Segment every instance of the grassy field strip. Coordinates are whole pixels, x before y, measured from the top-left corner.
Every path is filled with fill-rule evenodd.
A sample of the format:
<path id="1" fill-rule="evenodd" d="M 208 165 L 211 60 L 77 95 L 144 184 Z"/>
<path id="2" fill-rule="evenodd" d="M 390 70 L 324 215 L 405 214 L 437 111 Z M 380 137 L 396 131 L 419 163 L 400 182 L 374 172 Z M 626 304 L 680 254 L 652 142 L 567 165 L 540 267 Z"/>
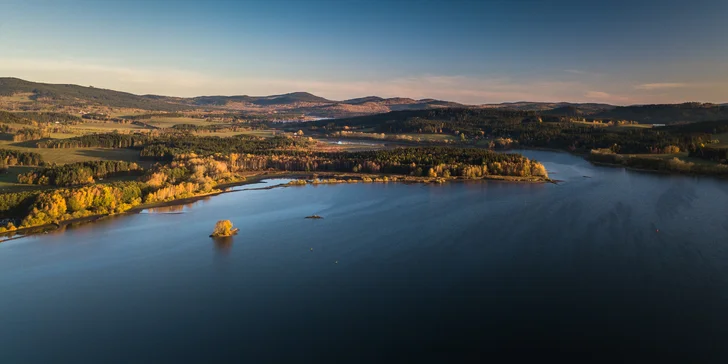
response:
<path id="1" fill-rule="evenodd" d="M 29 142 L 21 143 L 14 143 L 10 141 L 1 140 L 0 143 L 0 148 L 18 150 L 26 152 L 34 152 L 38 153 L 42 156 L 44 161 L 60 164 L 65 164 L 85 161 L 106 160 L 114 160 L 135 161 L 139 161 L 139 151 L 131 149 L 86 148 L 67 148 L 57 149 L 28 147 Z"/>

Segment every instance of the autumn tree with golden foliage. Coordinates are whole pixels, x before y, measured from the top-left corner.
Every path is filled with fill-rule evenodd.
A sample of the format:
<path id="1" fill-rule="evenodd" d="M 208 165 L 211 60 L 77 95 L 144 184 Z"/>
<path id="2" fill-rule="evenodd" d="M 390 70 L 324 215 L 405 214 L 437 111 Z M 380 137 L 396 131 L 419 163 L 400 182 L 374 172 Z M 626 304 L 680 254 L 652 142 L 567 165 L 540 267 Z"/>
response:
<path id="1" fill-rule="evenodd" d="M 216 224 L 213 232 L 211 237 L 226 237 L 231 236 L 237 233 L 238 229 L 233 229 L 232 221 L 228 220 L 219 220 Z"/>

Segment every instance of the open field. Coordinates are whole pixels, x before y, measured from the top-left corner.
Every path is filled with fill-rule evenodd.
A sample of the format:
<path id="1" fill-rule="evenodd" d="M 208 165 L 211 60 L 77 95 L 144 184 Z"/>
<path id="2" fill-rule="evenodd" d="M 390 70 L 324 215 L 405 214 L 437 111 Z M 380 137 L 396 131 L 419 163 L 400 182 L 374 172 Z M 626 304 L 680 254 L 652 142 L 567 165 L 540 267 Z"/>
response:
<path id="1" fill-rule="evenodd" d="M 15 129 L 32 128 L 32 125 L 15 123 L 4 123 L 1 125 L 6 125 L 10 127 L 11 128 Z"/>
<path id="2" fill-rule="evenodd" d="M 79 135 L 80 134 L 70 133 L 51 133 L 51 138 L 56 139 L 66 139 L 74 137 Z"/>
<path id="3" fill-rule="evenodd" d="M 583 121 L 573 121 L 570 123 L 577 124 L 592 126 L 603 127 L 608 127 L 608 125 L 603 123 L 598 123 Z"/>
<path id="4" fill-rule="evenodd" d="M 722 147 L 728 147 L 728 133 L 723 133 L 721 134 L 717 134 L 713 137 L 716 139 L 720 141 L 720 143 L 711 145 L 711 146 Z"/>
<path id="5" fill-rule="evenodd" d="M 44 161 L 60 164 L 64 164 L 87 161 L 104 160 L 114 160 L 135 161 L 139 161 L 139 154 L 138 150 L 126 149 L 90 148 L 66 148 L 60 149 L 38 148 L 31 147 L 33 142 L 15 143 L 11 141 L 2 140 L 0 143 L 0 148 L 18 150 L 26 152 L 35 152 L 41 155 Z"/>
<path id="6" fill-rule="evenodd" d="M 155 117 L 145 120 L 139 120 L 141 121 L 160 128 L 169 128 L 175 125 L 184 124 L 190 124 L 200 126 L 206 126 L 213 125 L 216 123 L 208 122 L 203 119 L 187 117 Z"/>
<path id="7" fill-rule="evenodd" d="M 193 134 L 200 136 L 208 136 L 229 137 L 239 135 L 249 135 L 261 137 L 272 137 L 276 135 L 281 133 L 280 131 L 272 130 L 248 130 L 244 131 L 231 131 L 215 132 L 211 133 L 207 132 L 196 132 Z"/>
<path id="8" fill-rule="evenodd" d="M 635 128 L 646 129 L 652 128 L 654 127 L 650 124 L 627 124 L 625 125 L 621 125 L 613 126 L 614 128 L 619 129 L 631 129 Z"/>
<path id="9" fill-rule="evenodd" d="M 127 124 L 108 122 L 89 122 L 70 126 L 73 131 L 80 134 L 95 133 L 104 133 L 113 132 L 114 130 L 123 131 L 131 131 L 150 130 L 141 126 L 132 124 Z"/>
<path id="10" fill-rule="evenodd" d="M 415 139 L 419 139 L 423 141 L 441 141 L 450 140 L 454 141 L 460 139 L 450 134 L 426 134 L 412 133 L 407 134 L 395 134 L 398 135 L 403 135 L 411 137 Z"/>
<path id="11" fill-rule="evenodd" d="M 7 192 L 15 192 L 29 190 L 35 190 L 45 188 L 42 186 L 26 185 L 17 183 L 17 175 L 28 171 L 34 167 L 18 166 L 14 166 L 9 168 L 4 172 L 0 172 L 0 193 Z"/>
<path id="12" fill-rule="evenodd" d="M 0 102 L 4 101 L 9 102 L 32 102 L 34 101 L 29 98 L 35 94 L 32 93 L 17 93 L 11 96 L 1 96 L 0 98 Z"/>

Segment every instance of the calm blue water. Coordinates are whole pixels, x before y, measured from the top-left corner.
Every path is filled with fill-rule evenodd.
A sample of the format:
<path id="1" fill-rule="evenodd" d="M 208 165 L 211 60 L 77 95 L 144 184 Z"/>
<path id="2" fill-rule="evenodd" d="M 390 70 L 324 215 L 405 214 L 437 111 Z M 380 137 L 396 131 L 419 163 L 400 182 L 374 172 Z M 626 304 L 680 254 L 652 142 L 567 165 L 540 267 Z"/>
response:
<path id="1" fill-rule="evenodd" d="M 0 363 L 317 362 L 374 362 L 396 358 L 405 362 L 539 358 L 636 361 L 728 362 L 728 182 L 707 178 L 656 175 L 594 166 L 568 154 L 526 151 L 527 156 L 543 161 L 554 178 L 566 181 L 562 184 L 452 183 L 440 186 L 392 184 L 328 185 L 231 192 L 186 206 L 154 210 L 0 244 Z M 214 241 L 208 237 L 216 220 L 229 218 L 242 232 L 232 239 Z M 322 220 L 303 219 L 312 213 L 326 217 Z"/>

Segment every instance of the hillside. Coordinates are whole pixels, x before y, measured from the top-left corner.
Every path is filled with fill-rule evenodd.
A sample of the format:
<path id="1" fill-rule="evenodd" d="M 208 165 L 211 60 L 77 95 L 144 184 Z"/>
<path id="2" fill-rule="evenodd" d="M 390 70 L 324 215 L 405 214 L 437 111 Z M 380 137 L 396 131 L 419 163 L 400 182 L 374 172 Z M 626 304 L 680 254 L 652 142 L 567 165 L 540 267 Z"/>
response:
<path id="1" fill-rule="evenodd" d="M 356 98 L 342 101 L 341 103 L 346 104 L 355 105 L 373 102 L 376 103 L 385 101 L 385 99 L 377 96 L 368 96 L 366 97 Z"/>
<path id="2" fill-rule="evenodd" d="M 435 108 L 423 110 L 403 110 L 377 114 L 328 120 L 311 121 L 297 126 L 310 127 L 314 129 L 323 127 L 329 130 L 369 130 L 380 133 L 409 133 L 413 132 L 432 133 L 453 133 L 460 128 L 476 129 L 495 124 L 519 124 L 525 121 L 534 120 L 539 116 L 535 112 L 497 109 L 461 108 Z"/>
<path id="3" fill-rule="evenodd" d="M 728 106 L 724 106 L 712 104 L 694 103 L 686 103 L 682 104 L 662 104 L 618 107 L 592 115 L 595 118 L 621 120 L 633 120 L 640 123 L 655 124 L 669 124 L 688 123 L 702 121 L 710 121 L 728 119 Z"/>
<path id="4" fill-rule="evenodd" d="M 549 110 L 542 111 L 541 113 L 545 115 L 550 115 L 570 117 L 578 118 L 579 117 L 583 117 L 589 113 L 584 111 L 578 107 L 573 105 L 568 105 L 570 106 L 565 106 L 559 107 Z"/>
<path id="5" fill-rule="evenodd" d="M 129 93 L 97 88 L 66 84 L 48 84 L 31 82 L 15 78 L 0 78 L 0 96 L 10 96 L 21 93 L 32 94 L 31 100 L 47 100 L 59 104 L 65 104 L 88 103 L 114 107 L 136 108 L 140 109 L 166 111 L 175 111 L 188 109 L 188 106 L 177 104 L 154 98 L 136 95 Z"/>
<path id="6" fill-rule="evenodd" d="M 320 104 L 334 102 L 324 98 L 316 96 L 307 92 L 296 92 L 281 95 L 263 96 L 204 96 L 196 97 L 191 99 L 192 103 L 196 105 L 203 106 L 211 105 L 218 106 L 224 106 L 230 103 L 246 103 L 261 106 L 286 105 L 300 103 L 311 103 Z"/>
<path id="7" fill-rule="evenodd" d="M 685 124 L 679 124 L 668 126 L 660 129 L 662 130 L 669 131 L 673 131 L 687 133 L 700 133 L 719 134 L 728 133 L 728 119 L 724 120 L 707 121 Z"/>
<path id="8" fill-rule="evenodd" d="M 578 110 L 577 114 L 591 114 L 615 108 L 613 105 L 596 103 L 579 103 L 559 102 L 555 103 L 547 102 L 533 102 L 521 101 L 523 102 L 518 102 L 494 104 L 489 104 L 481 105 L 481 107 L 488 108 L 495 108 L 512 110 L 531 111 L 549 111 L 549 114 L 556 115 L 562 115 L 561 112 L 570 112 L 572 113 Z"/>

